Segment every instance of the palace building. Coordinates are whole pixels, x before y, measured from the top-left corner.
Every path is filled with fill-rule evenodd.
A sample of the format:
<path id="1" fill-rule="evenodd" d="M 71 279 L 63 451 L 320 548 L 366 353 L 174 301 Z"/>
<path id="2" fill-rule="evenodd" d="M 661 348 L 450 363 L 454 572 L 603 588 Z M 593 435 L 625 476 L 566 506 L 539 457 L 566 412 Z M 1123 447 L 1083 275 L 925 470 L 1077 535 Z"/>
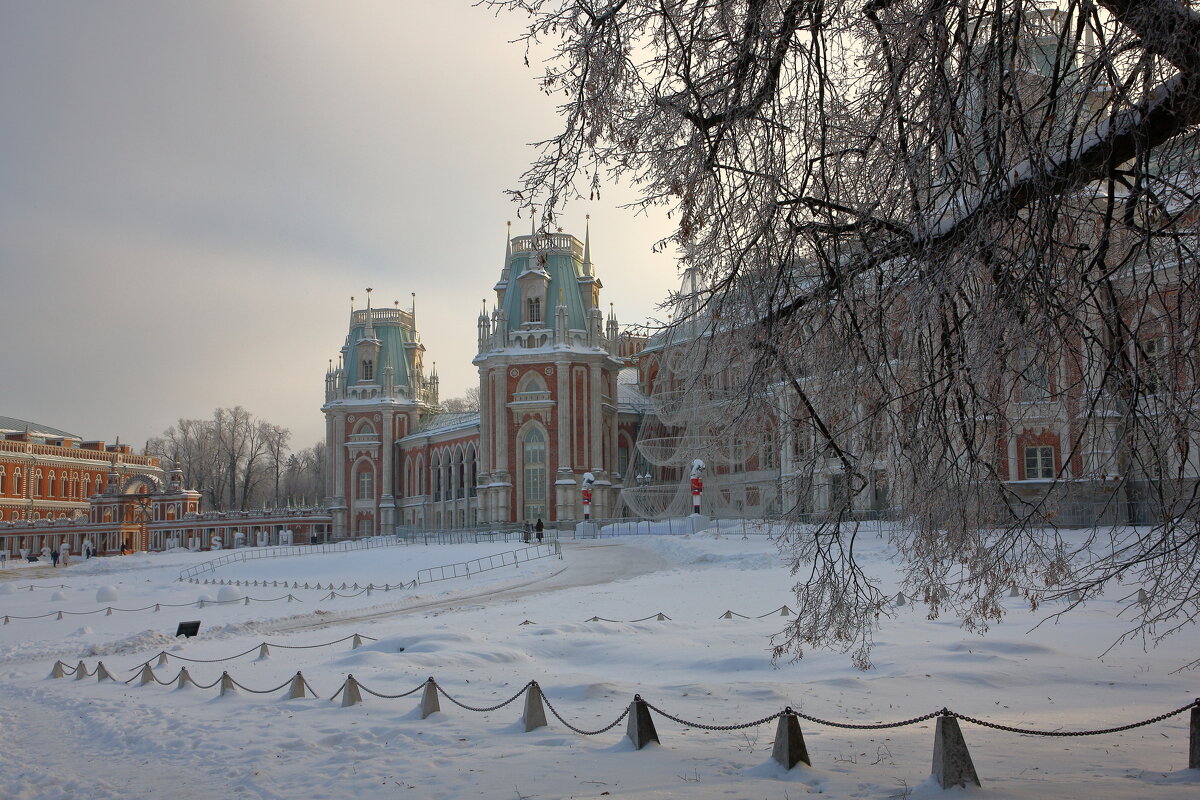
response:
<path id="1" fill-rule="evenodd" d="M 644 407 L 631 357 L 646 340 L 619 332 L 615 311 L 601 309 L 602 283 L 592 260 L 589 231 L 583 239 L 561 232 L 509 237 L 491 311 L 485 306 L 477 319 L 478 349 L 473 361 L 479 372 L 479 412 L 445 413 L 439 408 L 437 372 L 426 375 L 415 312 L 392 308 L 353 309 L 338 364 L 326 373 L 327 486 L 335 536 L 391 532 L 397 526 L 457 528 L 483 523 L 584 519 L 580 483 L 587 472 L 594 476 L 591 511 L 597 518 L 613 515 Z"/>

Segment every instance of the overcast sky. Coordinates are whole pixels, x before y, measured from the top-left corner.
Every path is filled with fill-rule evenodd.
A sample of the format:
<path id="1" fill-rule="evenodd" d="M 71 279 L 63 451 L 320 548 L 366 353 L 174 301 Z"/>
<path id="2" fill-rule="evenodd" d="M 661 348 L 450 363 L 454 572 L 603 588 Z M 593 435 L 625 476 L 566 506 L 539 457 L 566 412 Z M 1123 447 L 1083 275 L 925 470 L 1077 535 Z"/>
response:
<path id="1" fill-rule="evenodd" d="M 438 363 L 443 397 L 459 395 L 478 380 L 473 367 L 477 315 L 502 266 L 506 220 L 521 234 L 529 228 L 502 190 L 514 187 L 534 152 L 527 144 L 557 131 L 554 101 L 535 89 L 537 70 L 524 67 L 518 17 L 496 17 L 464 0 L 188 1 L 182 0 L 0 0 L 0 414 L 36 421 L 90 438 L 142 444 L 181 417 L 206 417 L 218 406 L 242 405 L 255 414 L 292 429 L 297 448 L 323 438 L 323 374 L 346 334 L 350 298 L 372 285 L 376 306 L 417 295 L 418 324 L 429 361 Z M 673 260 L 649 251 L 668 224 L 618 209 L 619 192 L 600 202 L 575 202 L 562 217 L 564 228 L 582 237 L 585 214 L 591 213 L 594 259 L 621 323 L 641 322 L 677 282 Z"/>

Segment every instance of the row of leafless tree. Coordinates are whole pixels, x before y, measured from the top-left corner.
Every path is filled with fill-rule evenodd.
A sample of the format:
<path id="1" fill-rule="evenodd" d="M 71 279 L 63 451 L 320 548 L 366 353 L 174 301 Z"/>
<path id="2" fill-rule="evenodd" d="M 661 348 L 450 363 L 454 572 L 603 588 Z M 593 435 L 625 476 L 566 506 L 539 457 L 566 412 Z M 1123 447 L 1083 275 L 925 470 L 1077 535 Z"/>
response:
<path id="1" fill-rule="evenodd" d="M 202 492 L 206 510 L 244 510 L 252 508 L 317 504 L 323 496 L 325 475 L 325 447 L 323 442 L 295 452 L 290 448 L 291 430 L 256 417 L 242 406 L 231 408 L 217 408 L 210 419 L 182 419 L 145 445 L 147 453 L 159 457 L 166 470 L 177 464 L 183 472 L 185 486 Z"/>

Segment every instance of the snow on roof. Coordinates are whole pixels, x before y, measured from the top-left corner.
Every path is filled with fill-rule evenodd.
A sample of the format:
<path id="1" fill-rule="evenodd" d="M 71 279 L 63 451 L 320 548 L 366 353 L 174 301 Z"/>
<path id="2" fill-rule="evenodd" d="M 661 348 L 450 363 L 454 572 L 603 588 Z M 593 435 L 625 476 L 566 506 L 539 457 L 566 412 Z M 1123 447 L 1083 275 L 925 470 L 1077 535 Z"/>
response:
<path id="1" fill-rule="evenodd" d="M 423 418 L 415 431 L 400 441 L 405 441 L 432 436 L 473 427 L 480 425 L 480 414 L 477 410 L 470 412 L 445 412 L 433 414 Z"/>
<path id="2" fill-rule="evenodd" d="M 625 367 L 618 372 L 617 388 L 619 411 L 631 413 L 646 413 L 652 410 L 651 402 L 647 396 L 641 391 L 637 367 Z"/>
<path id="3" fill-rule="evenodd" d="M 24 432 L 27 428 L 33 436 L 41 438 L 69 438 L 79 440 L 83 438 L 78 435 L 37 423 L 4 416 L 0 416 L 0 435 L 13 432 Z"/>

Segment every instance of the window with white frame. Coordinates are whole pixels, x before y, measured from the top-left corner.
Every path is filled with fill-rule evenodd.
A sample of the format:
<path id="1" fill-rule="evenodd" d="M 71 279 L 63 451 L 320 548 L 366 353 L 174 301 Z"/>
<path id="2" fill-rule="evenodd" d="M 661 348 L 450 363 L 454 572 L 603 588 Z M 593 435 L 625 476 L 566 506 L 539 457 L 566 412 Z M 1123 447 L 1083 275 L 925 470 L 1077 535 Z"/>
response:
<path id="1" fill-rule="evenodd" d="M 539 429 L 531 428 L 524 436 L 522 442 L 523 491 L 524 507 L 525 519 L 546 518 L 547 498 L 547 458 L 545 437 Z"/>
<path id="2" fill-rule="evenodd" d="M 527 302 L 527 322 L 540 322 L 542 319 L 541 298 L 530 298 Z"/>
<path id="3" fill-rule="evenodd" d="M 1024 454 L 1025 458 L 1025 479 L 1049 479 L 1054 477 L 1055 469 L 1054 446 L 1030 446 L 1025 448 Z"/>
<path id="4" fill-rule="evenodd" d="M 1166 340 L 1163 336 L 1140 341 L 1140 361 L 1139 379 L 1146 394 L 1154 394 L 1160 391 L 1163 382 L 1166 350 Z"/>
<path id="5" fill-rule="evenodd" d="M 362 372 L 361 378 L 364 380 L 373 380 L 374 365 L 372 360 L 364 360 L 361 362 Z"/>
<path id="6" fill-rule="evenodd" d="M 366 469 L 358 473 L 357 478 L 357 492 L 356 497 L 359 499 L 369 499 L 374 497 L 373 474 L 372 470 Z"/>

